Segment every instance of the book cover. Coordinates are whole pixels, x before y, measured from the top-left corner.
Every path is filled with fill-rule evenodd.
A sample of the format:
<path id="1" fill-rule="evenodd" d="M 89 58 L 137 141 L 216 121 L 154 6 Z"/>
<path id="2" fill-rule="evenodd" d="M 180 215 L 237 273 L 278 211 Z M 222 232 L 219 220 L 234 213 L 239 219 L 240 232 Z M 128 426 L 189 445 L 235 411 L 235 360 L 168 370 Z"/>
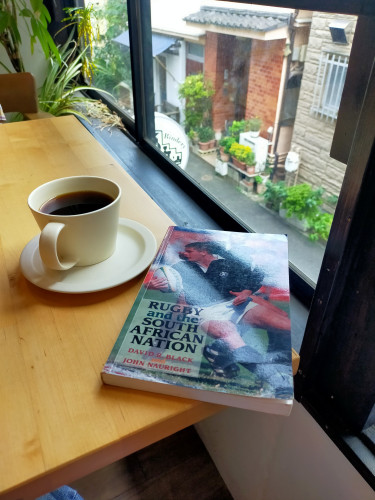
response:
<path id="1" fill-rule="evenodd" d="M 209 230 L 195 230 L 172 226 L 168 230 L 101 374 L 103 383 L 177 396 L 242 408 L 287 415 L 291 410 L 293 398 L 293 384 L 289 302 L 288 244 L 286 235 L 230 232 Z"/>

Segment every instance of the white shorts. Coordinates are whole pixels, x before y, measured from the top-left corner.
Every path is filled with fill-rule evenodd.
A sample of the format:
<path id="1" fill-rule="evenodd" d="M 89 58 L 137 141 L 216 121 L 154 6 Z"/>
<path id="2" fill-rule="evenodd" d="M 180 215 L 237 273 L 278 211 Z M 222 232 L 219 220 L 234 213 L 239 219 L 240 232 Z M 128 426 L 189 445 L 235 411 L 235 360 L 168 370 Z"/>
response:
<path id="1" fill-rule="evenodd" d="M 234 323 L 238 323 L 242 318 L 246 312 L 259 305 L 250 300 L 248 303 L 237 306 L 233 305 L 233 300 L 229 301 L 221 302 L 214 305 L 208 307 L 204 307 L 199 316 L 199 324 L 203 323 L 210 320 L 221 321 L 230 321 Z"/>

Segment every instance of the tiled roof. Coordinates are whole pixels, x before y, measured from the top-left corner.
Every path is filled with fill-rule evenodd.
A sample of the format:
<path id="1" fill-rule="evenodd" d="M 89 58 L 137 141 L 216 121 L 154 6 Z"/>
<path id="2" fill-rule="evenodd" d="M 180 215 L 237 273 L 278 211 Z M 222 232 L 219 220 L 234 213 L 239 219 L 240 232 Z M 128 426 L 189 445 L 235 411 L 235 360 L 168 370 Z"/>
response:
<path id="1" fill-rule="evenodd" d="M 289 20 L 289 14 L 282 14 L 233 9 L 203 6 L 199 12 L 187 16 L 183 19 L 190 23 L 207 24 L 230 28 L 245 29 L 264 32 L 276 29 L 287 25 Z"/>

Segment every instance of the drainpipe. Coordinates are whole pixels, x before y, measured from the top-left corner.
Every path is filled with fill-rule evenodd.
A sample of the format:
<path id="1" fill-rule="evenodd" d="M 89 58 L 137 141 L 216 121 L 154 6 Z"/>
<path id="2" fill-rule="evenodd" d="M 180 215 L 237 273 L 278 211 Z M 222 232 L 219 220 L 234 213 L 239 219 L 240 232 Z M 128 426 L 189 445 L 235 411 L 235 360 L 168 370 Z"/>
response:
<path id="1" fill-rule="evenodd" d="M 280 117 L 282 109 L 284 104 L 286 87 L 288 80 L 290 72 L 290 68 L 291 56 L 293 52 L 295 34 L 294 23 L 299 11 L 297 9 L 295 13 L 290 15 L 288 24 L 289 44 L 289 53 L 284 56 L 281 78 L 279 92 L 278 103 L 276 112 L 275 123 L 273 138 L 271 145 L 271 154 L 276 154 L 280 133 Z M 277 166 L 277 156 L 275 159 L 275 169 Z M 288 38 L 287 41 L 288 44 Z"/>

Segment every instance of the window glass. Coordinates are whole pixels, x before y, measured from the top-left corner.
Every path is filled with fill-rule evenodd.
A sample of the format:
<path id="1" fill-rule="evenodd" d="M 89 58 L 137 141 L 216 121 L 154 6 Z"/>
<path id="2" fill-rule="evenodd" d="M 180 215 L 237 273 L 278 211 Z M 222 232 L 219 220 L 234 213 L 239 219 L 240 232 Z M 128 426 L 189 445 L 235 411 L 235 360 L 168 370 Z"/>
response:
<path id="1" fill-rule="evenodd" d="M 127 5 L 126 0 L 100 0 L 95 5 L 93 20 L 95 32 L 100 34 L 94 41 L 93 61 L 95 68 L 92 85 L 109 93 L 105 94 L 105 98 L 110 100 L 124 112 L 132 117 L 133 115 L 133 99 L 130 54 L 128 26 Z"/>
<path id="2" fill-rule="evenodd" d="M 153 47 L 159 34 L 169 38 L 167 46 L 154 57 L 155 126 L 159 147 L 170 159 L 177 158 L 175 164 L 252 230 L 260 232 L 288 233 L 291 265 L 312 284 L 316 284 L 346 166 L 329 156 L 356 23 L 356 16 L 341 15 L 211 0 L 184 2 L 169 0 L 151 0 Z M 202 61 L 198 55 L 198 46 L 202 52 Z"/>
<path id="3" fill-rule="evenodd" d="M 204 47 L 205 46 L 194 43 L 187 43 L 187 48 L 188 50 L 187 54 L 187 58 L 195 60 L 202 62 L 204 61 Z"/>

